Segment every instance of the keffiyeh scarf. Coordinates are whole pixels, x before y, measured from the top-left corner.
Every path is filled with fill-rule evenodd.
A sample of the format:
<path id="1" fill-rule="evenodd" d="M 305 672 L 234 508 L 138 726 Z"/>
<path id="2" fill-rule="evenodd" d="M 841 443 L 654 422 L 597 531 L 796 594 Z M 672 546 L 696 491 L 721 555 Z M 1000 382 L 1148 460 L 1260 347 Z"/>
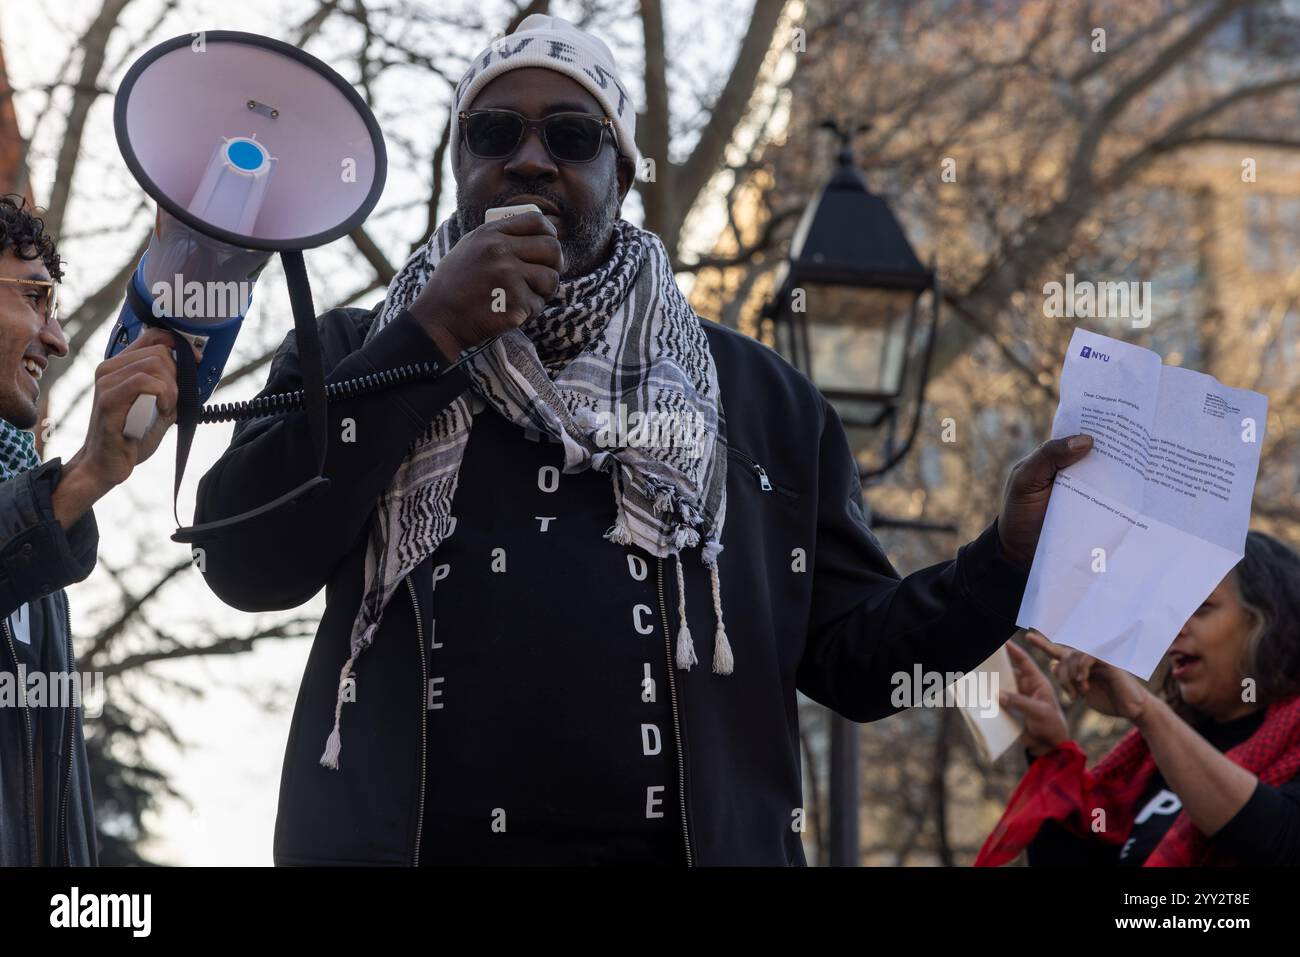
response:
<path id="1" fill-rule="evenodd" d="M 4 419 L 0 419 L 0 481 L 6 481 L 41 464 L 41 460 L 35 448 L 33 433 L 19 429 Z"/>
<path id="2" fill-rule="evenodd" d="M 358 658 L 376 638 L 384 607 L 404 577 L 434 551 L 453 530 L 452 502 L 475 411 L 489 406 L 520 428 L 541 432 L 562 444 L 566 474 L 594 468 L 610 477 L 615 507 L 614 521 L 603 537 L 615 544 L 636 546 L 657 557 L 676 557 L 679 627 L 675 653 L 677 667 L 688 668 L 697 661 L 686 618 L 680 550 L 701 545 L 701 562 L 710 569 L 716 623 L 713 671 L 728 675 L 735 664 L 722 620 L 717 560 L 725 515 L 726 437 L 716 372 L 702 325 L 677 287 L 666 251 L 658 237 L 619 219 L 614 222 L 611 256 L 591 273 L 562 282 L 542 313 L 483 348 L 461 354 L 471 388 L 435 415 L 397 470 L 379 501 L 369 529 L 363 598 L 350 635 L 350 656 L 341 670 L 334 725 L 320 764 L 337 769 L 341 743 L 340 728 L 344 691 Z M 439 262 L 461 237 L 454 213 L 409 260 L 391 282 L 383 305 L 366 338 L 376 335 L 416 299 Z M 664 427 L 626 434 L 611 423 L 658 423 Z"/>

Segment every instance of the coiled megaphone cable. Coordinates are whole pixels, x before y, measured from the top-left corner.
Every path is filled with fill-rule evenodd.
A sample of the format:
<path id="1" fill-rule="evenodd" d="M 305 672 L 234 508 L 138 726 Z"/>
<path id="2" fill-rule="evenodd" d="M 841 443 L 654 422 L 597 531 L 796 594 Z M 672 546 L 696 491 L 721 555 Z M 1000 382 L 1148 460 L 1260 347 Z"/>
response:
<path id="1" fill-rule="evenodd" d="M 451 365 L 444 367 L 432 362 L 418 362 L 325 385 L 326 402 L 369 394 L 421 379 L 435 379 L 451 373 L 496 341 L 494 337 L 465 352 Z M 303 410 L 307 398 L 305 388 L 287 392 L 270 394 L 239 402 L 212 404 L 202 407 L 198 420 L 200 424 L 240 421 Z"/>

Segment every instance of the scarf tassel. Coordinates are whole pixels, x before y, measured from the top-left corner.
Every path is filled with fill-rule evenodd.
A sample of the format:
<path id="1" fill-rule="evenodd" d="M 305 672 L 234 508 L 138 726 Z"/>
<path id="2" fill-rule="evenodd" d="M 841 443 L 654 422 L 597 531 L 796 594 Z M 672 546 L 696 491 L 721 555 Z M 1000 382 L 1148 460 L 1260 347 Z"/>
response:
<path id="1" fill-rule="evenodd" d="M 620 475 L 618 469 L 614 469 L 610 472 L 612 476 L 612 487 L 615 509 L 615 523 L 603 534 L 605 539 L 615 544 L 627 546 L 634 543 L 634 538 L 622 499 Z"/>
<path id="2" fill-rule="evenodd" d="M 715 640 L 713 656 L 713 672 L 722 675 L 731 675 L 734 669 L 734 656 L 725 630 L 721 602 L 719 570 L 716 561 L 709 566 L 711 579 L 714 612 L 716 620 Z"/>
<path id="3" fill-rule="evenodd" d="M 336 699 L 333 728 L 327 740 L 326 746 L 319 762 L 321 766 L 331 770 L 337 770 L 339 766 L 339 759 L 341 752 L 341 715 L 345 691 L 354 664 L 356 660 L 356 653 L 353 653 L 345 663 L 341 671 Z"/>
<path id="4" fill-rule="evenodd" d="M 675 563 L 678 591 L 679 630 L 677 638 L 675 659 L 678 669 L 689 670 L 691 666 L 698 663 L 694 648 L 692 636 L 687 622 L 685 604 L 685 584 L 680 552 L 675 555 Z"/>
<path id="5" fill-rule="evenodd" d="M 720 575 L 716 561 L 709 565 L 712 589 L 713 606 L 716 623 L 712 670 L 716 675 L 731 675 L 734 670 L 734 655 L 725 628 L 721 603 Z M 693 639 L 687 622 L 685 604 L 685 582 L 680 552 L 677 552 L 675 565 L 677 578 L 679 627 L 675 656 L 676 666 L 682 670 L 689 670 L 691 666 L 698 663 L 694 648 Z"/>

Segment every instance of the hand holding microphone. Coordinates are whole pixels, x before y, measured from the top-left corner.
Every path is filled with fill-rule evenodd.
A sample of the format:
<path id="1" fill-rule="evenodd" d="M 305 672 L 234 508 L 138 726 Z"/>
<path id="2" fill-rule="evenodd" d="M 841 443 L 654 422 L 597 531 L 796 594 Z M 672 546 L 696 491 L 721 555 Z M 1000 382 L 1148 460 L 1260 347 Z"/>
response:
<path id="1" fill-rule="evenodd" d="M 509 331 L 541 313 L 546 303 L 556 293 L 563 268 L 563 256 L 555 225 L 531 203 L 528 211 L 488 221 L 466 235 L 439 261 L 428 282 L 409 310 L 447 357 L 454 359 L 462 352 Z M 504 310 L 495 312 L 493 305 L 502 299 L 497 290 L 504 291 Z"/>

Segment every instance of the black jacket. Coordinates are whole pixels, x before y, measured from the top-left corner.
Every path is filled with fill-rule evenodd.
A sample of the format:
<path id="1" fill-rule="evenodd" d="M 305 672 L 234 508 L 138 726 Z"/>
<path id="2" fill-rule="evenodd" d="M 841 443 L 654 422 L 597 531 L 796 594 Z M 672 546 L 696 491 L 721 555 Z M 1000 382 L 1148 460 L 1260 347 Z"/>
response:
<path id="1" fill-rule="evenodd" d="M 0 707 L 0 866 L 20 866 L 44 863 L 79 866 L 96 864 L 96 833 L 81 708 L 70 703 L 53 711 L 45 707 Z M 33 629 L 39 629 L 39 645 L 44 647 L 49 673 L 68 675 L 76 672 L 65 586 L 85 579 L 95 567 L 98 541 L 97 523 L 91 510 L 65 531 L 53 513 L 52 494 L 61 477 L 62 462 L 56 458 L 0 484 L 0 669 L 17 688 L 18 650 L 7 618 L 25 603 L 29 604 Z M 38 779 L 46 853 L 44 862 L 37 856 Z M 40 755 L 35 746 L 37 721 L 47 730 Z"/>
<path id="2" fill-rule="evenodd" d="M 796 689 L 858 722 L 891 715 L 891 675 L 913 670 L 970 671 L 1011 636 L 1027 573 L 1001 555 L 995 526 L 961 549 L 958 558 L 900 579 L 864 521 L 857 470 L 839 419 L 808 380 L 756 340 L 705 322 L 723 399 L 729 450 L 727 517 L 720 566 L 727 630 L 737 657 L 734 675 L 711 674 L 707 650 L 689 673 L 672 669 L 675 750 L 686 772 L 676 800 L 684 807 L 686 854 L 692 864 L 805 864 L 798 824 L 802 796 Z M 329 490 L 311 504 L 297 506 L 205 548 L 205 580 L 223 601 L 246 612 L 291 608 L 326 588 L 327 605 L 309 657 L 292 723 L 282 776 L 274 851 L 277 864 L 418 864 L 424 800 L 427 664 L 424 646 L 431 604 L 431 558 L 411 574 L 386 608 L 376 640 L 360 661 L 356 701 L 345 704 L 343 759 L 337 772 L 317 764 L 333 718 L 339 675 L 361 594 L 366 531 L 377 499 L 431 416 L 467 387 L 465 377 L 457 370 L 443 377 L 330 404 Z M 240 424 L 227 451 L 199 483 L 196 519 L 207 521 L 245 511 L 282 494 L 309 477 L 315 464 L 304 414 L 294 413 Z M 363 346 L 361 341 L 376 312 L 341 308 L 319 317 L 327 379 L 338 381 L 419 360 L 448 363 L 407 312 Z M 274 357 L 265 392 L 289 391 L 302 386 L 292 332 Z M 699 637 L 713 634 L 712 608 L 699 600 L 690 606 L 690 628 Z M 652 558 L 666 609 L 676 606 L 674 573 Z M 709 594 L 706 568 L 685 562 L 688 593 Z M 661 609 L 664 655 L 671 659 L 674 629 Z M 345 446 L 341 424 L 347 416 L 357 424 Z"/>

